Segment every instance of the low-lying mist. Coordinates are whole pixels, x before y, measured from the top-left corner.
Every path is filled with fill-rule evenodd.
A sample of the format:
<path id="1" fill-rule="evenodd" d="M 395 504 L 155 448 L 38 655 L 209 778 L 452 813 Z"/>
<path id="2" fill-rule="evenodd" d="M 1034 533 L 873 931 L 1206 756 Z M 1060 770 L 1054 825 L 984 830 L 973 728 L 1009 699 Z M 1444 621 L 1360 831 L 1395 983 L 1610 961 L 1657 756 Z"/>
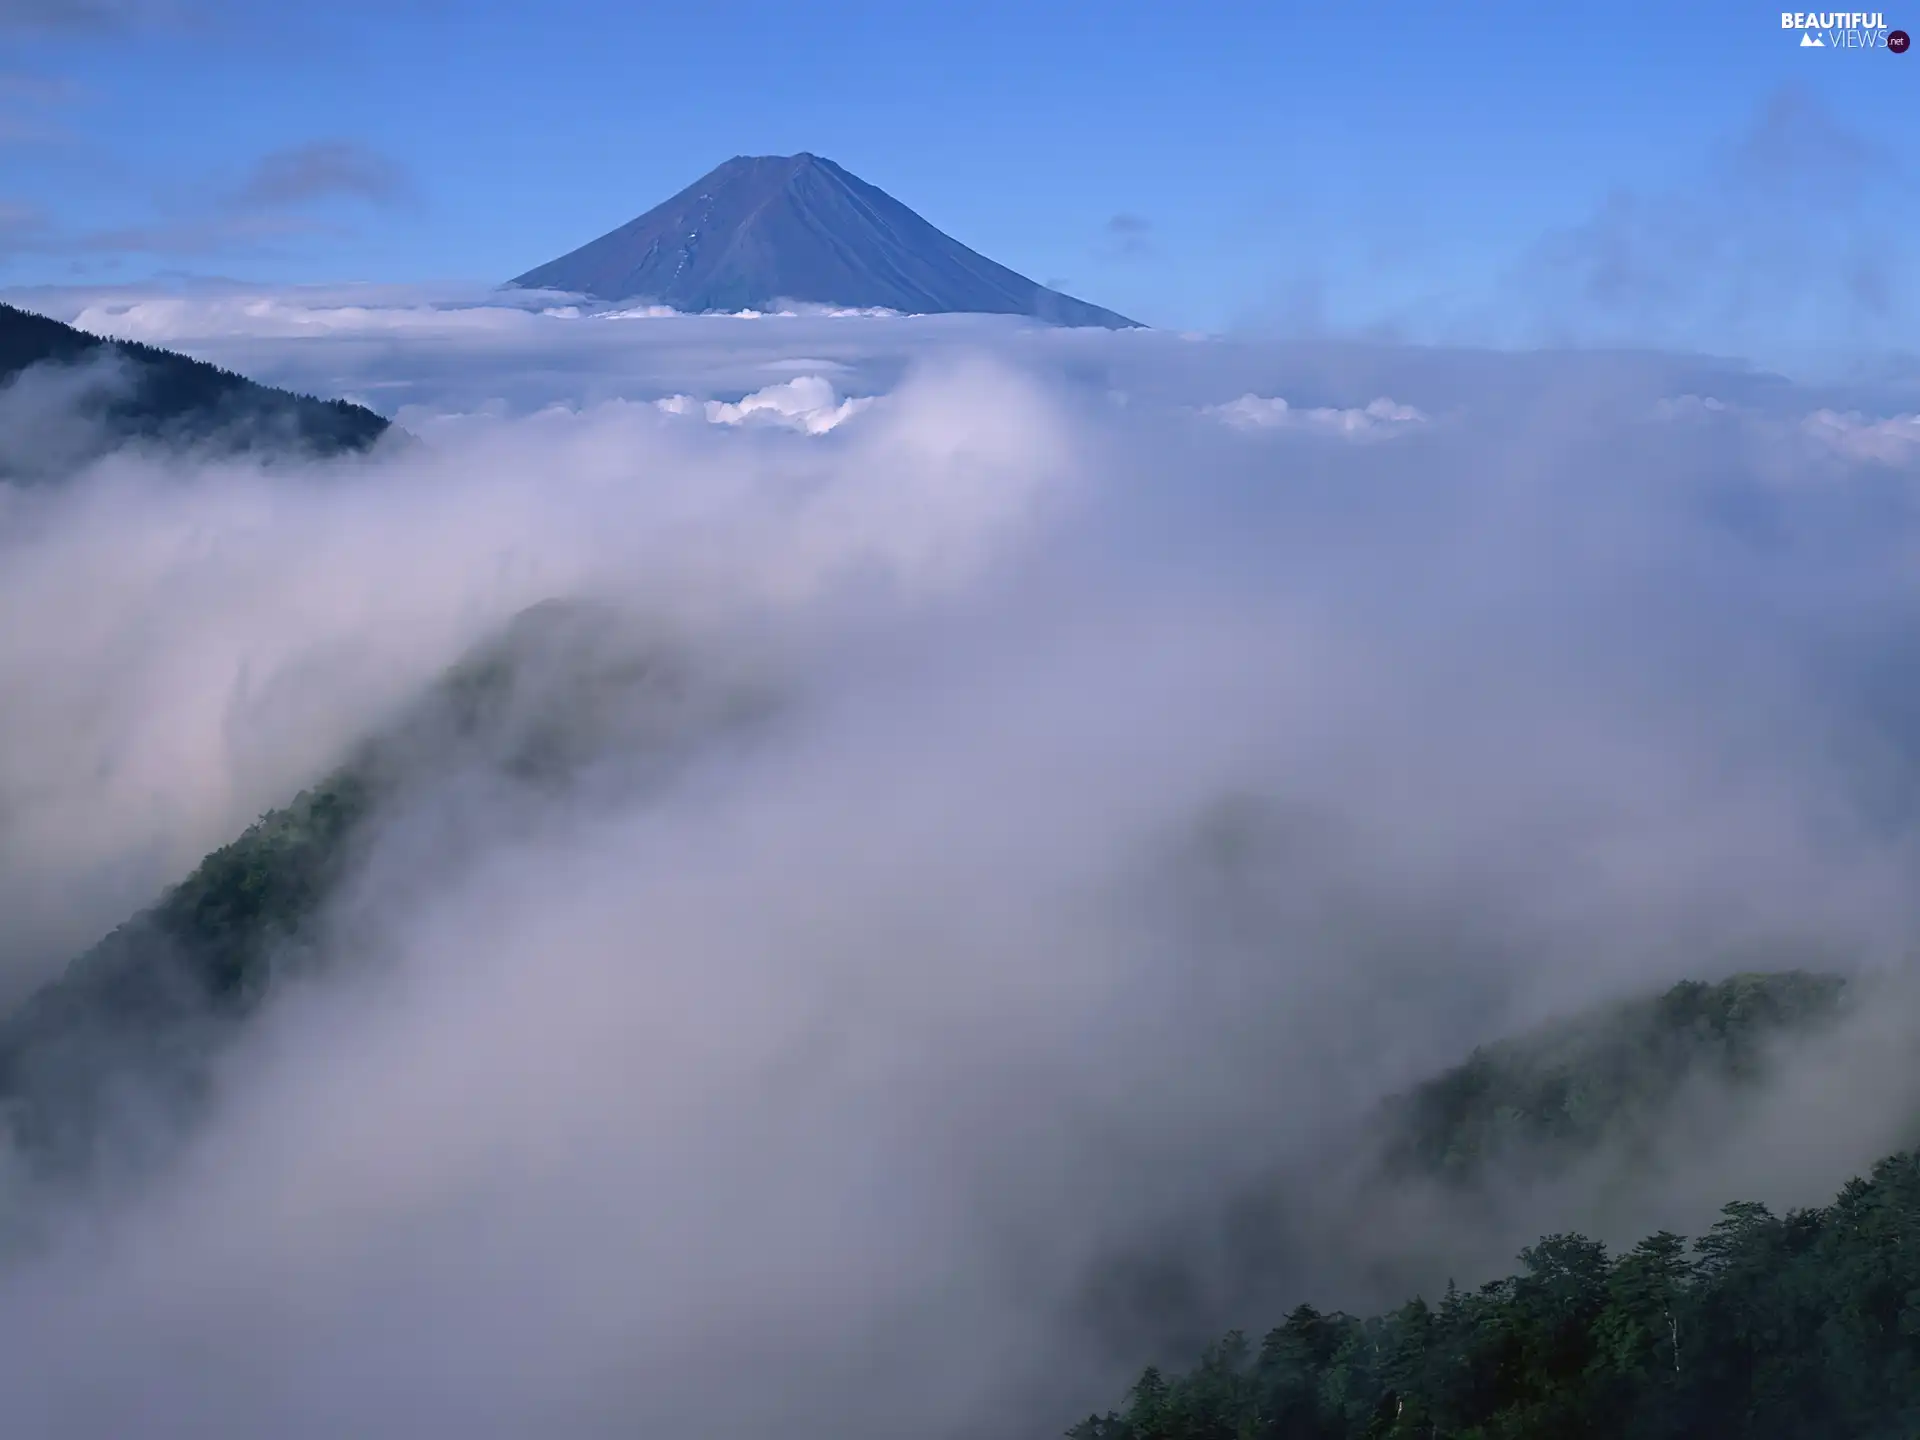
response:
<path id="1" fill-rule="evenodd" d="M 1495 1270 L 1541 1230 L 1697 1228 L 1727 1199 L 1812 1202 L 1902 1137 L 1914 1103 L 1905 954 L 1915 934 L 1911 648 L 1919 445 L 1902 410 L 1688 358 L 1294 347 L 812 319 L 704 322 L 695 371 L 744 332 L 731 383 L 659 383 L 570 405 L 516 391 L 526 356 L 496 344 L 459 381 L 474 403 L 407 415 L 421 443 L 313 467 L 122 452 L 0 500 L 0 983 L 17 1000 L 243 828 L 379 736 L 397 779 L 315 942 L 337 953 L 271 998 L 227 1051 L 168 1164 L 134 1182 L 12 1191 L 38 1236 L 0 1275 L 0 1411 L 17 1434 L 1047 1434 L 1112 1401 L 1143 1360 L 1230 1324 L 1269 1324 L 1294 1302 L 1359 1305 Z M 1880 1002 L 1788 1050 L 1761 1101 L 1691 1093 L 1675 1121 L 1721 1141 L 1508 1188 L 1487 1214 L 1420 1190 L 1369 1189 L 1365 1131 L 1380 1102 L 1502 1035 L 1585 1006 L 1752 967 L 1756 957 L 1873 976 Z M 442 678 L 551 601 L 596 616 L 591 688 L 564 654 L 524 673 L 498 745 L 455 743 L 416 719 Z M 323 389 L 367 351 L 289 339 L 273 379 Z M 461 362 L 458 320 L 380 355 L 437 374 Z M 823 383 L 740 403 L 804 373 Z"/>

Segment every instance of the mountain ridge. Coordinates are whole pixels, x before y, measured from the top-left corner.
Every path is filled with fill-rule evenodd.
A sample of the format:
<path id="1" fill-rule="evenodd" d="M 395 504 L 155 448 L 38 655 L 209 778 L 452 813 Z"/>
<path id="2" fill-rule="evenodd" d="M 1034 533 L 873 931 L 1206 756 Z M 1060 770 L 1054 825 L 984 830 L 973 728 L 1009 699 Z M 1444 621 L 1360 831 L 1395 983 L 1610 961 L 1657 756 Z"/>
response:
<path id="1" fill-rule="evenodd" d="M 392 422 L 363 406 L 339 399 L 325 400 L 265 385 L 209 363 L 139 342 L 104 338 L 42 314 L 0 302 L 0 397 L 8 394 L 27 377 L 75 374 L 80 383 L 74 393 L 61 395 L 92 427 L 92 433 L 61 437 L 40 420 L 18 442 L 0 435 L 0 477 L 29 478 L 42 472 L 56 473 L 87 458 L 100 445 L 135 439 L 210 445 L 228 449 L 296 450 L 322 457 L 365 450 L 390 431 Z M 43 412 L 51 398 L 37 393 L 19 396 L 30 409 Z"/>
<path id="2" fill-rule="evenodd" d="M 689 312 L 764 310 L 788 302 L 916 313 L 989 313 L 1018 315 L 1069 326 L 1140 328 L 1127 317 L 1044 286 L 982 255 L 942 232 L 904 204 L 826 158 L 805 151 L 789 156 L 735 156 L 650 210 L 597 238 L 508 282 L 510 287 L 560 290 L 607 302 L 647 302 Z"/>

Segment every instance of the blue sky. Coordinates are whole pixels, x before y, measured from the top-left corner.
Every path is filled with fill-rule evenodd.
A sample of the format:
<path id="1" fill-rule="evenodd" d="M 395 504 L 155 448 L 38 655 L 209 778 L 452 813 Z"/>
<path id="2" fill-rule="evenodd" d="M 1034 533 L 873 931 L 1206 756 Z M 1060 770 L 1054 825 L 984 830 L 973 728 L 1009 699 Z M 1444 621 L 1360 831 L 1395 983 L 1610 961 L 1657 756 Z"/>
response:
<path id="1" fill-rule="evenodd" d="M 274 282 L 502 280 L 632 218 L 732 154 L 812 150 L 836 159 L 975 248 L 1042 280 L 1162 326 L 1391 326 L 1408 335 L 1470 337 L 1578 294 L 1632 315 L 1605 334 L 1742 348 L 1899 346 L 1910 311 L 1912 185 L 1897 136 L 1920 133 L 1920 56 L 1800 50 L 1772 10 L 1753 5 L 1613 6 L 1060 5 L 499 3 L 340 0 L 326 7 L 222 5 L 218 0 L 0 0 L 0 285 L 134 283 L 182 273 Z M 1849 271 L 1791 323 L 1767 321 L 1768 295 L 1811 263 Z M 1730 175 L 1745 160 L 1790 152 L 1796 177 Z M 1722 304 L 1693 303 L 1732 269 L 1743 277 Z"/>

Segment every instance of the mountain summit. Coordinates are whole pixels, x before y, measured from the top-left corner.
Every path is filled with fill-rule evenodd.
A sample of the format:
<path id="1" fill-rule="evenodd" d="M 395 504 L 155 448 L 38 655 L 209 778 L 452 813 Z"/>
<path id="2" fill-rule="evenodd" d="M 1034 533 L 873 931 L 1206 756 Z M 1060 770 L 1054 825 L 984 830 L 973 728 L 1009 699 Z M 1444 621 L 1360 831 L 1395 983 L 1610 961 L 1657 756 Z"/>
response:
<path id="1" fill-rule="evenodd" d="M 783 301 L 925 313 L 969 312 L 1024 315 L 1061 325 L 1128 328 L 1137 322 L 1042 286 L 953 240 L 901 203 L 827 159 L 804 152 L 790 157 L 734 157 L 646 214 L 510 282 L 514 286 L 563 290 L 603 300 L 660 304 L 689 312 L 775 308 Z"/>

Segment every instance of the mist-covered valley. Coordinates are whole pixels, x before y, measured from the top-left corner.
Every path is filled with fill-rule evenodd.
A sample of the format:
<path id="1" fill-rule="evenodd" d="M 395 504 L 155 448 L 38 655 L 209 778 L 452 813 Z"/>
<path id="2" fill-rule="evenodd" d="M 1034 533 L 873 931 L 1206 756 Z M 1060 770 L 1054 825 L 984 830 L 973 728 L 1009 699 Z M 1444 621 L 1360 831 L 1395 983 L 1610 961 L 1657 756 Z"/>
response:
<path id="1" fill-rule="evenodd" d="M 73 295 L 68 318 L 395 416 L 396 434 L 331 460 L 118 442 L 0 495 L 0 1085 L 0 1394 L 17 1434 L 1052 1436 L 1233 1327 L 1258 1334 L 1301 1303 L 1365 1315 L 1504 1276 L 1538 1237 L 1575 1230 L 1622 1249 L 1657 1229 L 1702 1235 L 1731 1200 L 1814 1207 L 1916 1135 L 1914 620 L 1920 391 L 1908 380 L 1808 384 L 1700 356 L 1046 330 L 988 317 L 590 315 L 491 298 L 299 292 Z M 43 371 L 33 406 L 0 405 L 9 455 L 54 432 Z"/>

